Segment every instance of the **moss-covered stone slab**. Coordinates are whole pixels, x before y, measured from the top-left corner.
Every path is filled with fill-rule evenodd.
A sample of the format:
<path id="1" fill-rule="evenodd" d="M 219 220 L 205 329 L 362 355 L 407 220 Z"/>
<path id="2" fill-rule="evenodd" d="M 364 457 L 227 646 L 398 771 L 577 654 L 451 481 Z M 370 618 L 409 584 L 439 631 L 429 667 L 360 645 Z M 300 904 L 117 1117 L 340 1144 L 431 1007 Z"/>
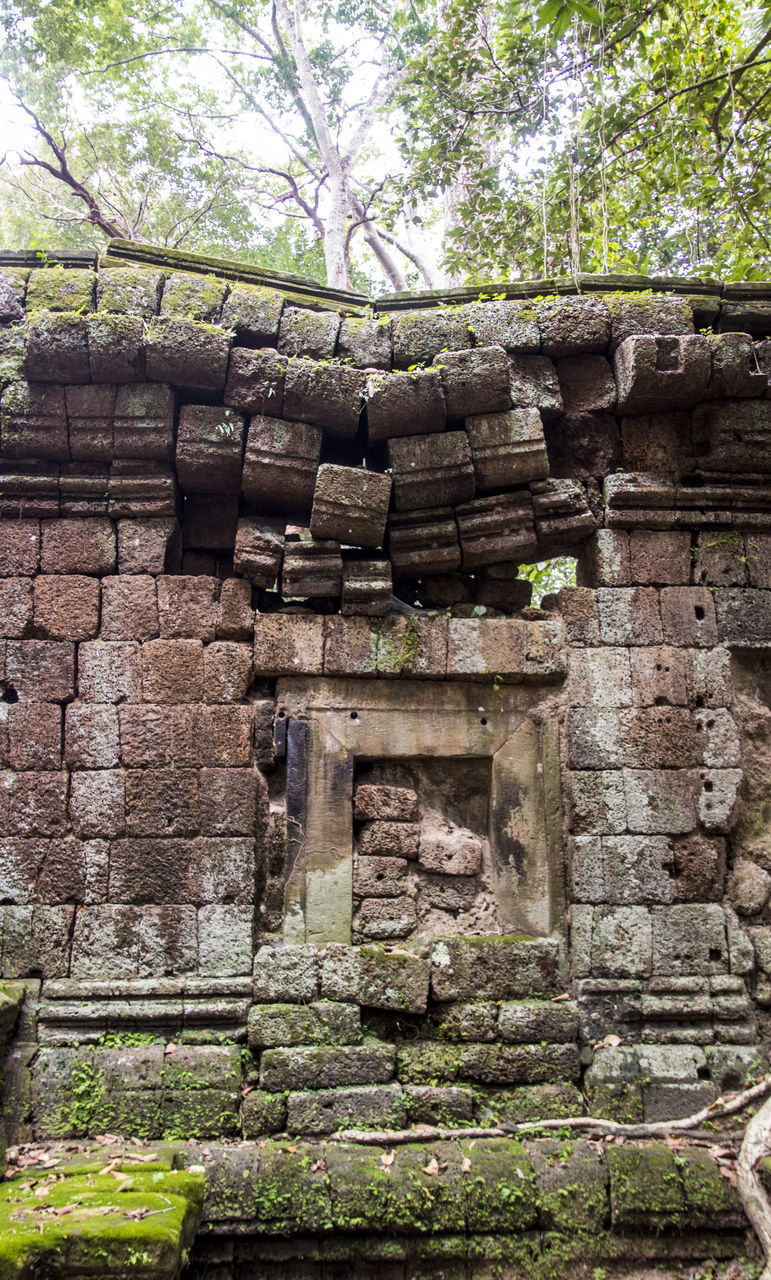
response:
<path id="1" fill-rule="evenodd" d="M 99 311 L 146 318 L 150 318 L 158 314 L 164 282 L 164 273 L 156 270 L 145 270 L 137 266 L 102 269 L 98 272 L 97 294 Z"/>
<path id="2" fill-rule="evenodd" d="M 84 313 L 93 310 L 95 287 L 95 273 L 91 270 L 67 269 L 62 266 L 54 266 L 35 270 L 30 273 L 27 285 L 26 298 L 27 311 L 43 310 L 48 311 Z"/>
<path id="3" fill-rule="evenodd" d="M 127 1275 L 148 1280 L 174 1280 L 179 1274 L 196 1232 L 203 1202 L 204 1181 L 201 1173 L 129 1167 L 131 1162 L 117 1162 L 117 1168 L 62 1176 L 55 1171 L 38 1175 L 19 1173 L 0 1187 L 0 1279 L 13 1280 L 44 1276 L 51 1279 L 106 1275 Z"/>
<path id="4" fill-rule="evenodd" d="M 160 311 L 161 316 L 171 316 L 212 323 L 216 323 L 220 317 L 227 290 L 227 284 L 213 275 L 196 275 L 183 272 L 172 272 L 166 279 L 161 300 Z"/>

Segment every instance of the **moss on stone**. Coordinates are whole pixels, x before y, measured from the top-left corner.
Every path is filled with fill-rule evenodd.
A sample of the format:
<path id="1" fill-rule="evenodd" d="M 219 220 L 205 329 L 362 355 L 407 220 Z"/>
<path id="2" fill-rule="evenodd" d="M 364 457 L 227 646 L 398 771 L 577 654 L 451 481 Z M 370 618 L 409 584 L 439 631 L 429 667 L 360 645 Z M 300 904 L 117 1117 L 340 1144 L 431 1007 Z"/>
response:
<path id="1" fill-rule="evenodd" d="M 106 1174 L 61 1175 L 53 1173 L 37 1180 L 27 1172 L 8 1180 L 0 1190 L 0 1280 L 12 1280 L 43 1275 L 50 1277 L 108 1273 L 171 1280 L 177 1276 L 194 1236 L 202 1210 L 204 1182 L 202 1174 L 125 1168 L 125 1178 Z"/>
<path id="2" fill-rule="evenodd" d="M 27 285 L 26 302 L 28 311 L 41 310 L 60 312 L 77 312 L 81 314 L 93 310 L 96 278 L 93 270 L 73 269 L 66 269 L 62 266 L 52 266 L 31 271 Z"/>
<path id="3" fill-rule="evenodd" d="M 181 272 L 174 272 L 168 276 L 164 289 L 160 310 L 161 316 L 171 316 L 206 322 L 215 322 L 219 319 L 227 287 L 224 281 L 213 275 L 188 274 Z"/>

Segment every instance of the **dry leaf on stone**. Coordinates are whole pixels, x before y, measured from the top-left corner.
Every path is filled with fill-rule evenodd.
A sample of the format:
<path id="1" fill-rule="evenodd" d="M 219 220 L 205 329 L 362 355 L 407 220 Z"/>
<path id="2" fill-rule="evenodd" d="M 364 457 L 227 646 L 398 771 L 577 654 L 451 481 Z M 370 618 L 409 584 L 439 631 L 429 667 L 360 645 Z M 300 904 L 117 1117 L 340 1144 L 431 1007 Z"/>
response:
<path id="1" fill-rule="evenodd" d="M 462 1173 L 467 1173 L 471 1170 L 472 1166 L 470 1159 L 468 1157 L 464 1157 L 462 1162 L 461 1169 Z"/>
<path id="2" fill-rule="evenodd" d="M 381 1168 L 387 1171 L 392 1167 L 395 1159 L 395 1152 L 392 1148 L 381 1155 L 381 1161 L 380 1159 Z"/>

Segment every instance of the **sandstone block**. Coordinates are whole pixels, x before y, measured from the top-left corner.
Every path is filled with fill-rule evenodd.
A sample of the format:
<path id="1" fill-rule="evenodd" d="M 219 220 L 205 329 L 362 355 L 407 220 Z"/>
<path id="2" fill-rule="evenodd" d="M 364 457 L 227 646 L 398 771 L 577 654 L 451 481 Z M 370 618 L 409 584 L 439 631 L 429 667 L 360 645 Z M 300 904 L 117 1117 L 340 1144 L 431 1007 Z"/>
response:
<path id="1" fill-rule="evenodd" d="M 727 883 L 727 895 L 740 916 L 756 916 L 763 908 L 771 895 L 771 876 L 760 866 L 750 859 L 740 857 L 735 860 L 732 872 Z"/>
<path id="2" fill-rule="evenodd" d="M 233 409 L 201 405 L 185 405 L 180 411 L 176 448 L 176 470 L 181 487 L 188 493 L 237 493 L 241 483 L 242 458 L 245 418 Z"/>
<path id="3" fill-rule="evenodd" d="M 40 526 L 37 520 L 1 520 L 0 525 L 0 577 L 14 577 L 20 575 L 31 575 L 37 572 L 40 553 Z"/>
<path id="4" fill-rule="evenodd" d="M 398 857 L 368 856 L 354 863 L 353 888 L 354 896 L 395 899 L 408 891 L 409 885 L 405 860 Z"/>
<path id="5" fill-rule="evenodd" d="M 432 369 L 417 369 L 407 373 L 372 374 L 368 378 L 365 391 L 368 438 L 372 442 L 403 436 L 419 435 L 443 430 L 446 418 L 445 398 L 439 371 Z"/>
<path id="6" fill-rule="evenodd" d="M 224 404 L 249 415 L 260 415 L 267 414 L 276 420 L 283 412 L 284 384 L 287 361 L 272 348 L 256 350 L 240 347 L 231 350 L 224 396 Z"/>
<path id="7" fill-rule="evenodd" d="M 476 880 L 472 877 L 460 876 L 448 876 L 428 873 L 421 876 L 419 882 L 419 899 L 421 911 L 434 909 L 454 915 L 459 912 L 470 911 L 473 907 L 478 887 Z"/>
<path id="8" fill-rule="evenodd" d="M 134 385 L 118 386 L 114 414 L 114 457 L 128 459 L 152 459 L 170 462 L 174 456 L 173 434 L 175 396 L 171 386 L 140 383 Z"/>
<path id="9" fill-rule="evenodd" d="M 691 652 L 687 670 L 688 696 L 696 707 L 721 707 L 730 705 L 733 694 L 729 651 L 723 647 L 710 650 L 704 649 L 696 649 Z"/>
<path id="10" fill-rule="evenodd" d="M 416 510 L 468 502 L 474 495 L 474 471 L 468 438 L 463 431 L 450 431 L 435 437 L 431 435 L 389 440 L 387 445 L 388 461 L 392 470 L 395 506 L 398 511 Z"/>
<path id="11" fill-rule="evenodd" d="M 248 1025 L 248 1041 L 251 1049 L 257 1049 L 330 1043 L 358 1043 L 361 1038 L 361 1020 L 359 1007 L 354 1004 L 329 1001 L 318 1001 L 308 1005 L 281 1003 L 255 1005 L 249 1010 Z"/>
<path id="12" fill-rule="evenodd" d="M 285 305 L 281 317 L 278 339 L 278 350 L 286 356 L 292 357 L 307 356 L 316 360 L 328 360 L 334 356 L 337 338 L 340 327 L 340 317 L 335 311 L 315 311 L 301 307 Z"/>
<path id="13" fill-rule="evenodd" d="M 606 644 L 627 646 L 658 644 L 662 639 L 662 627 L 659 610 L 659 594 L 654 588 L 640 588 L 622 589 L 600 588 L 596 592 L 602 640 Z"/>
<path id="14" fill-rule="evenodd" d="M 108 384 L 65 387 L 65 397 L 68 427 L 71 458 L 80 460 L 110 462 L 113 456 L 113 423 L 116 395 L 116 385 Z"/>
<path id="15" fill-rule="evenodd" d="M 31 457 L 55 461 L 68 459 L 69 453 L 64 388 L 60 386 L 37 383 L 16 382 L 4 389 L 0 406 L 0 437 L 2 444 L 2 457 L 11 459 Z"/>
<path id="16" fill-rule="evenodd" d="M 240 1117 L 244 1135 L 248 1139 L 258 1138 L 266 1135 L 283 1131 L 286 1126 L 287 1109 L 284 1096 L 253 1088 L 244 1098 L 241 1104 Z"/>
<path id="17" fill-rule="evenodd" d="M 648 413 L 663 410 L 670 411 L 695 405 L 706 392 L 711 376 L 710 344 L 702 334 L 679 336 L 634 335 L 625 339 L 616 350 L 613 359 L 620 411 L 630 413 Z"/>
<path id="18" fill-rule="evenodd" d="M 720 398 L 757 397 L 765 395 L 768 383 L 765 373 L 759 369 L 752 338 L 748 333 L 730 332 L 709 336 L 712 364 L 711 375 L 705 398 Z"/>
<path id="19" fill-rule="evenodd" d="M 388 521 L 388 549 L 394 572 L 399 575 L 419 577 L 423 574 L 435 574 L 450 573 L 461 565 L 461 556 L 457 525 L 450 507 L 433 510 L 417 510 L 400 515 L 392 514 Z"/>
<path id="20" fill-rule="evenodd" d="M 78 670 L 78 695 L 83 701 L 98 702 L 137 702 L 141 696 L 141 677 L 140 648 L 137 643 L 125 642 L 106 643 L 99 641 L 82 644 L 79 649 Z"/>
<path id="21" fill-rule="evenodd" d="M 595 592 L 587 587 L 562 588 L 557 597 L 559 611 L 564 621 L 567 639 L 571 645 L 598 645 L 600 641 L 600 628 L 597 601 Z"/>
<path id="22" fill-rule="evenodd" d="M 234 492 L 229 494 L 191 494 L 185 496 L 182 526 L 182 537 L 184 552 L 193 550 L 215 552 L 223 552 L 225 557 L 232 556 L 237 531 L 239 503 L 238 494 Z M 184 554 L 182 568 L 186 567 Z"/>
<path id="23" fill-rule="evenodd" d="M 460 419 L 474 414 L 497 413 L 509 409 L 511 402 L 510 376 L 506 353 L 501 346 L 477 346 L 469 350 L 452 350 L 443 352 L 437 359 L 441 372 L 448 419 Z"/>
<path id="24" fill-rule="evenodd" d="M 490 564 L 525 561 L 535 553 L 536 542 L 531 495 L 527 491 L 508 494 L 477 498 L 456 508 L 456 516 L 460 541 L 463 568 L 470 570 Z"/>
<path id="25" fill-rule="evenodd" d="M 198 708 L 193 718 L 194 735 L 198 742 L 201 762 L 205 765 L 224 768 L 245 767 L 251 764 L 251 750 L 255 716 L 252 706 L 221 705 Z"/>
<path id="26" fill-rule="evenodd" d="M 717 589 L 714 593 L 708 593 L 713 600 L 717 615 L 717 635 L 722 642 L 729 644 L 739 644 L 745 647 L 765 647 L 771 634 L 771 591 L 761 590 Z"/>
<path id="27" fill-rule="evenodd" d="M 172 272 L 166 277 L 160 307 L 160 315 L 165 316 L 181 316 L 191 319 L 216 323 L 219 319 L 227 287 L 225 283 L 210 276 L 197 276 L 182 272 Z"/>
<path id="28" fill-rule="evenodd" d="M 662 294 L 647 296 L 632 293 L 614 295 L 606 300 L 611 316 L 611 351 L 615 350 L 626 338 L 634 334 L 652 334 L 665 335 L 693 333 L 694 323 L 692 309 L 688 299 L 676 295 Z"/>
<path id="29" fill-rule="evenodd" d="M 475 343 L 480 346 L 501 345 L 508 351 L 524 353 L 528 352 L 537 353 L 540 349 L 540 334 L 535 309 L 531 300 L 509 300 L 501 299 L 468 304 L 463 309 L 463 314 L 474 337 Z"/>
<path id="30" fill-rule="evenodd" d="M 74 695 L 74 647 L 72 643 L 37 640 L 9 640 L 6 646 L 5 682 L 19 695 L 21 701 L 66 701 Z"/>
<path id="31" fill-rule="evenodd" d="M 159 622 L 162 639 L 198 639 L 212 642 L 216 634 L 218 591 L 219 584 L 216 579 L 205 575 L 191 576 L 160 576 L 157 580 Z"/>
<path id="32" fill-rule="evenodd" d="M 563 633 L 559 624 L 549 621 L 533 623 L 517 619 L 450 619 L 448 627 L 447 675 L 489 680 L 491 673 L 506 681 L 517 682 L 534 678 L 555 679 L 564 674 L 566 664 L 562 641 Z"/>
<path id="33" fill-rule="evenodd" d="M 740 786 L 743 774 L 741 769 L 700 769 L 691 772 L 691 787 L 698 814 L 699 821 L 707 831 L 726 832 L 732 828 L 735 819 Z"/>
<path id="34" fill-rule="evenodd" d="M 631 906 L 673 902 L 675 898 L 674 859 L 670 840 L 663 836 L 609 836 L 602 837 L 602 853 L 604 888 L 604 902 Z"/>
<path id="35" fill-rule="evenodd" d="M 199 640 L 172 640 L 161 639 L 149 641 L 142 646 L 142 673 L 144 696 L 147 701 L 162 703 L 176 703 L 199 702 L 203 700 L 203 643 Z"/>
<path id="36" fill-rule="evenodd" d="M 234 570 L 260 589 L 272 587 L 279 575 L 285 541 L 283 523 L 250 518 L 238 520 L 234 554 Z"/>
<path id="37" fill-rule="evenodd" d="M 537 553 L 546 557 L 551 552 L 562 553 L 566 547 L 579 544 L 596 531 L 597 522 L 589 507 L 584 486 L 570 479 L 549 479 L 531 482 L 530 487 L 533 500 L 533 511 L 538 542 Z"/>
<path id="38" fill-rule="evenodd" d="M 75 768 L 104 770 L 113 768 L 119 764 L 119 729 L 117 708 L 111 704 L 87 703 L 71 703 L 66 710 L 64 749 L 66 762 Z"/>
<path id="39" fill-rule="evenodd" d="M 252 678 L 252 649 L 250 645 L 224 641 L 218 641 L 207 646 L 204 652 L 204 680 L 206 701 L 212 703 L 236 703 L 244 700 Z"/>
<path id="40" fill-rule="evenodd" d="M 465 424 L 471 447 L 477 490 L 483 493 L 547 476 L 549 467 L 541 418 L 537 408 L 519 408 L 504 412 L 490 413 L 468 417 Z"/>
<path id="41" fill-rule="evenodd" d="M 154 577 L 136 574 L 105 578 L 102 585 L 101 639 L 111 641 L 146 640 L 156 637 L 159 632 L 159 626 L 156 581 Z"/>
<path id="42" fill-rule="evenodd" d="M 146 333 L 146 363 L 148 380 L 156 382 L 170 383 L 188 390 L 222 392 L 225 385 L 231 338 L 226 330 L 213 325 L 185 319 L 164 317 L 153 320 Z"/>
<path id="43" fill-rule="evenodd" d="M 556 993 L 559 985 L 558 953 L 555 945 L 548 940 L 524 941 L 509 937 L 494 937 L 445 938 L 436 942 L 431 954 L 431 987 L 434 1000 L 507 1000 Z"/>
<path id="44" fill-rule="evenodd" d="M 391 491 L 391 480 L 388 476 L 359 468 L 322 464 L 317 472 L 310 526 L 314 538 L 332 540 L 356 546 L 378 547 L 383 541 Z"/>
<path id="45" fill-rule="evenodd" d="M 114 572 L 116 559 L 116 545 L 114 527 L 107 518 L 68 519 L 46 520 L 41 525 L 42 542 L 40 566 L 44 574 L 75 574 L 100 575 Z"/>
<path id="46" fill-rule="evenodd" d="M 316 423 L 333 436 L 352 439 L 357 435 L 368 376 L 364 372 L 344 365 L 327 364 L 305 359 L 297 359 L 287 362 L 285 379 L 283 412 L 287 419 Z"/>
<path id="47" fill-rule="evenodd" d="M 125 518 L 137 519 L 171 517 L 178 516 L 178 497 L 173 469 L 167 464 L 152 460 L 136 462 L 128 460 L 116 460 L 110 468 L 108 510 L 114 520 Z"/>
<path id="48" fill-rule="evenodd" d="M 243 466 L 242 489 L 246 499 L 259 505 L 266 510 L 291 514 L 299 517 L 308 514 L 311 509 L 320 454 L 322 433 L 318 427 L 302 423 L 288 423 L 276 418 L 256 416 L 250 420 Z"/>
<path id="49" fill-rule="evenodd" d="M 307 617 L 288 615 L 256 614 L 255 619 L 254 642 L 254 664 L 256 675 L 287 675 L 296 674 L 319 675 L 323 673 L 324 646 L 324 619 L 320 616 Z"/>
<path id="50" fill-rule="evenodd" d="M 337 597 L 341 595 L 343 566 L 340 543 L 332 540 L 313 539 L 308 541 L 292 541 L 286 543 L 282 565 L 281 582 L 281 593 L 286 598 L 306 598 Z"/>
<path id="51" fill-rule="evenodd" d="M 571 769 L 608 770 L 616 769 L 625 763 L 627 753 L 627 736 L 631 721 L 631 714 L 613 709 L 604 710 L 591 707 L 574 707 L 568 711 L 568 758 Z"/>
<path id="52" fill-rule="evenodd" d="M 74 574 L 65 576 L 50 575 L 38 577 L 34 585 L 34 611 L 35 627 L 39 636 L 54 640 L 88 640 L 96 637 L 99 627 L 99 611 L 100 589 L 99 583 L 91 578 Z"/>

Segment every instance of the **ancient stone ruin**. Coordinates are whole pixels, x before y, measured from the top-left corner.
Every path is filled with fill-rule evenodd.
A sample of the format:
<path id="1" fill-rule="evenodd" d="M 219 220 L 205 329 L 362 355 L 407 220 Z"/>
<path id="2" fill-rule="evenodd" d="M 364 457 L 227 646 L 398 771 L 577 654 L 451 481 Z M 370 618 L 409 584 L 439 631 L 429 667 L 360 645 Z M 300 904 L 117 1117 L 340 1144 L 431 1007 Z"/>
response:
<path id="1" fill-rule="evenodd" d="M 114 241 L 105 256 L 4 254 L 0 269 L 0 1033 L 7 1199 L 0 1204 L 0 1274 L 65 1276 L 185 1276 L 192 1280 L 590 1276 L 759 1255 L 739 1200 L 721 1123 L 692 1141 L 607 1144 L 571 1131 L 516 1133 L 516 1124 L 587 1115 L 634 1123 L 684 1118 L 765 1075 L 771 1000 L 771 288 L 711 281 L 596 277 L 373 300 L 219 261 Z M 574 556 L 578 583 L 534 604 L 520 565 Z M 97 1228 L 82 1206 L 118 1181 Z M 69 1178 L 78 1195 L 57 1217 L 55 1193 Z"/>

